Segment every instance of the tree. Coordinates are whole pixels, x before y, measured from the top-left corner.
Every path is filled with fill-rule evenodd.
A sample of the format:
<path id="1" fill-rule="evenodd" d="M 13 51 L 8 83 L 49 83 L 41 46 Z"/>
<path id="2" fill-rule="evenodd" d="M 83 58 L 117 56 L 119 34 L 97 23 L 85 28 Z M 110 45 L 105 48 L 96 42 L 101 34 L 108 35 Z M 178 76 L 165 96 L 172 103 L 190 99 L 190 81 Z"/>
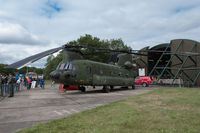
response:
<path id="1" fill-rule="evenodd" d="M 27 67 L 24 67 L 18 70 L 14 69 L 7 69 L 3 67 L 7 66 L 7 64 L 0 64 L 0 73 L 4 75 L 8 75 L 10 73 L 14 73 L 12 74 L 16 73 L 25 74 L 27 71 Z M 45 70 L 43 68 L 29 67 L 28 68 L 29 72 L 36 72 L 38 74 L 43 74 L 43 70 Z"/>
<path id="2" fill-rule="evenodd" d="M 62 60 L 62 51 L 55 57 L 52 55 L 48 56 L 46 64 L 45 63 L 44 76 L 47 80 L 48 78 L 49 80 L 50 76 L 49 74 L 53 71 L 55 70 L 58 65 Z"/>
<path id="3" fill-rule="evenodd" d="M 8 65 L 6 64 L 0 64 L 0 74 L 7 75 L 10 73 L 13 73 L 15 71 L 13 69 L 9 70 L 11 69 L 5 69 L 4 67 Z"/>
<path id="4" fill-rule="evenodd" d="M 81 36 L 76 42 L 75 40 L 68 43 L 70 45 L 80 45 L 93 47 L 102 48 L 107 48 L 115 50 L 124 49 L 131 49 L 131 48 L 124 44 L 124 42 L 120 39 L 103 40 L 101 40 L 97 37 L 93 37 L 90 35 L 86 34 L 85 36 Z M 102 53 L 102 52 L 97 50 L 95 51 L 92 49 L 84 49 L 86 50 L 82 50 L 82 54 L 83 53 L 87 55 L 82 56 L 86 59 L 100 62 L 107 63 L 109 62 L 110 58 L 113 53 Z M 98 53 L 99 52 L 101 53 Z"/>

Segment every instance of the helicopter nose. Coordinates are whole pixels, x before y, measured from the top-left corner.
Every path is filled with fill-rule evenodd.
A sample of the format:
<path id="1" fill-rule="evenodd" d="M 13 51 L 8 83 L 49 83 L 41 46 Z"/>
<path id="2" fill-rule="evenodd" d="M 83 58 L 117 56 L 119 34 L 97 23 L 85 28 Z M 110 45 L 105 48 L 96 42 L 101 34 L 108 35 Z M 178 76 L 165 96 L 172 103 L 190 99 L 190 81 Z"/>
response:
<path id="1" fill-rule="evenodd" d="M 56 80 L 58 80 L 60 76 L 60 73 L 58 71 L 54 71 L 50 73 L 50 75 L 51 79 Z"/>

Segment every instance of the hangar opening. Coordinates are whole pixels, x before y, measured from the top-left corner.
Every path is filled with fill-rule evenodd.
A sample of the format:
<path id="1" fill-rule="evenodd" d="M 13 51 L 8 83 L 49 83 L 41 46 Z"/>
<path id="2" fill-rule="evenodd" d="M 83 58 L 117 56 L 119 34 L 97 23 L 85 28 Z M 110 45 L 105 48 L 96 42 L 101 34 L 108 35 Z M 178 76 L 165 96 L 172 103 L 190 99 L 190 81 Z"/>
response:
<path id="1" fill-rule="evenodd" d="M 152 73 L 151 72 L 154 68 L 155 64 L 157 67 L 157 68 L 161 68 L 165 66 L 166 66 L 166 65 L 168 62 L 170 58 L 170 54 L 162 55 L 164 50 L 165 51 L 168 53 L 169 53 L 171 49 L 170 50 L 169 44 L 165 43 L 166 44 L 160 44 L 153 47 L 149 49 L 148 56 L 148 73 Z M 161 73 L 162 70 L 160 69 L 158 69 L 154 71 L 153 72 L 151 75 L 155 75 L 156 76 L 160 73 Z M 166 71 L 163 75 L 163 77 L 167 77 L 166 78 L 168 77 L 168 73 Z"/>

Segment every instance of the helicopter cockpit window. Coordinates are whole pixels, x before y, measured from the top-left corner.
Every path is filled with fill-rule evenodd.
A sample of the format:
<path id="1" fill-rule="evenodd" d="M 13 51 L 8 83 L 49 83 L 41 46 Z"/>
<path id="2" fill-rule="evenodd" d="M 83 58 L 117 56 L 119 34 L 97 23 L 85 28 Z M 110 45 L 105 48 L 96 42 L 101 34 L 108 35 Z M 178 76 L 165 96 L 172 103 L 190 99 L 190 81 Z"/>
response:
<path id="1" fill-rule="evenodd" d="M 67 70 L 69 69 L 70 70 L 73 68 L 71 63 L 67 63 L 66 65 L 65 63 L 64 69 Z"/>
<path id="2" fill-rule="evenodd" d="M 65 64 L 61 64 L 60 66 L 60 70 L 63 70 L 65 66 Z"/>
<path id="3" fill-rule="evenodd" d="M 70 71 L 73 67 L 71 63 L 70 63 L 68 67 L 68 68 Z"/>
<path id="4" fill-rule="evenodd" d="M 91 67 L 87 66 L 86 69 L 87 74 L 91 74 Z"/>
<path id="5" fill-rule="evenodd" d="M 58 69 L 56 70 L 60 69 L 60 67 L 61 63 L 60 62 L 56 69 Z"/>
<path id="6" fill-rule="evenodd" d="M 69 64 L 66 64 L 65 66 L 65 70 L 67 70 L 69 66 Z"/>
<path id="7" fill-rule="evenodd" d="M 122 76 L 122 73 L 120 72 L 117 74 L 120 76 Z"/>
<path id="8" fill-rule="evenodd" d="M 102 75 L 103 74 L 103 70 L 100 69 L 99 73 Z"/>

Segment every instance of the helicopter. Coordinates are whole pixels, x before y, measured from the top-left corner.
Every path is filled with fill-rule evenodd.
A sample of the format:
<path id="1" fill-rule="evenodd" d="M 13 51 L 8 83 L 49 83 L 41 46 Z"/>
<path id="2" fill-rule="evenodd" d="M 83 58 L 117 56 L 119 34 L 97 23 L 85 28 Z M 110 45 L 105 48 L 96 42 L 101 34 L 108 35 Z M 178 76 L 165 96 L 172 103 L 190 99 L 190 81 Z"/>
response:
<path id="1" fill-rule="evenodd" d="M 51 79 L 57 83 L 65 84 L 63 88 L 67 88 L 70 85 L 78 85 L 80 90 L 85 93 L 86 89 L 85 86 L 93 86 L 95 89 L 95 86 L 103 86 L 103 92 L 107 93 L 116 86 L 123 86 L 127 87 L 131 86 L 131 88 L 135 90 L 134 79 L 136 76 L 136 71 L 135 67 L 133 63 L 133 58 L 132 54 L 136 54 L 141 55 L 135 51 L 131 50 L 115 50 L 104 48 L 98 48 L 86 46 L 78 45 L 69 45 L 65 44 L 63 46 L 45 51 L 41 53 L 31 56 L 19 61 L 9 65 L 5 68 L 19 69 L 44 57 L 59 51 L 63 49 L 63 60 L 59 64 L 56 69 L 50 73 Z M 83 54 L 79 49 L 89 49 L 101 51 L 106 52 L 113 52 L 117 53 L 113 59 L 113 63 L 108 64 L 84 59 Z"/>

